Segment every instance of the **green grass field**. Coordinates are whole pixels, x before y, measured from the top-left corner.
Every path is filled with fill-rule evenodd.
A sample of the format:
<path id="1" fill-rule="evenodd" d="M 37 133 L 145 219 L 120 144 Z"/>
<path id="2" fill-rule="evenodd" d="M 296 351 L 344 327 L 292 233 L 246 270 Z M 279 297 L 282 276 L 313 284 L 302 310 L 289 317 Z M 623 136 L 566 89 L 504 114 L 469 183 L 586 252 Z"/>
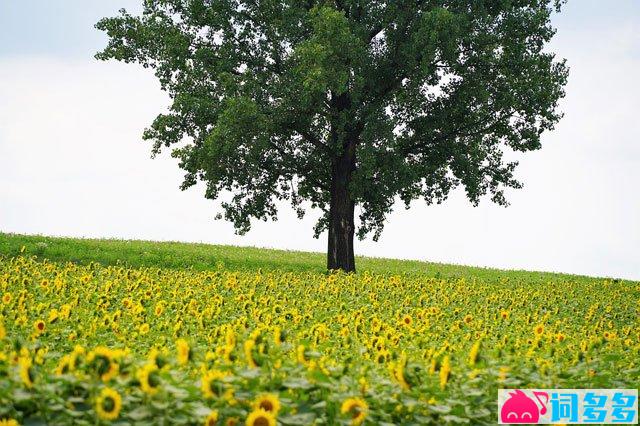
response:
<path id="1" fill-rule="evenodd" d="M 25 254 L 60 262 L 70 261 L 81 264 L 96 262 L 106 265 L 119 265 L 135 267 L 152 267 L 178 269 L 191 268 L 198 271 L 204 271 L 222 267 L 231 270 L 247 271 L 260 269 L 296 272 L 310 272 L 321 273 L 326 271 L 326 258 L 324 253 L 318 253 L 206 244 L 174 242 L 135 241 L 108 239 L 82 239 L 0 233 L 0 254 L 9 257 L 19 255 L 23 249 Z M 542 282 L 552 280 L 588 280 L 592 277 L 556 273 L 513 270 L 505 270 L 438 263 L 380 258 L 358 257 L 356 263 L 359 273 L 366 271 L 379 274 L 418 274 L 429 277 L 453 279 L 458 278 L 493 280 L 499 280 L 505 278 Z"/>

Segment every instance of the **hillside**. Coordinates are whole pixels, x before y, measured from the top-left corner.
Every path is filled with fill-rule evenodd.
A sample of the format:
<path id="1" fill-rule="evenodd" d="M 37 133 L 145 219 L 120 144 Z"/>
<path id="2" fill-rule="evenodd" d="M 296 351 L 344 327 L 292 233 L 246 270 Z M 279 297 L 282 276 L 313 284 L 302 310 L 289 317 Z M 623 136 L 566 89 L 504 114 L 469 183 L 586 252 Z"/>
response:
<path id="1" fill-rule="evenodd" d="M 360 258 L 358 274 L 325 274 L 323 254 L 192 244 L 69 239 L 1 234 L 0 239 L 0 378 L 0 419 L 14 419 L 21 424 L 104 424 L 117 419 L 118 424 L 243 424 L 254 426 L 329 424 L 334 425 L 393 425 L 496 424 L 496 389 L 634 389 L 638 388 L 640 346 L 639 285 L 620 281 L 544 273 L 507 271 L 385 259 Z"/>
<path id="2" fill-rule="evenodd" d="M 82 264 L 96 262 L 106 265 L 124 265 L 134 267 L 155 267 L 177 269 L 192 268 L 199 271 L 210 270 L 222 265 L 225 269 L 245 271 L 259 269 L 298 272 L 324 272 L 326 263 L 325 253 L 318 253 L 193 243 L 172 242 L 134 241 L 107 239 L 83 239 L 0 233 L 0 254 L 9 257 L 19 255 L 24 247 L 24 254 L 61 262 L 70 261 Z M 589 280 L 597 278 L 558 273 L 506 270 L 417 261 L 364 257 L 358 257 L 356 262 L 359 273 L 366 271 L 382 274 L 420 274 L 427 277 L 454 279 L 458 278 L 491 280 L 510 279 L 544 282 L 555 280 Z"/>

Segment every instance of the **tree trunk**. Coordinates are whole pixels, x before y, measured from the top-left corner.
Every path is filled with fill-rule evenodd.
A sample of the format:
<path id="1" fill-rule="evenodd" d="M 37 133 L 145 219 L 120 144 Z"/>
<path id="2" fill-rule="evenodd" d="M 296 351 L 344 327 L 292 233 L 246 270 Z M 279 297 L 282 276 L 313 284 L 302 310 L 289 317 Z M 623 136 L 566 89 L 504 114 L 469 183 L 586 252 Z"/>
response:
<path id="1" fill-rule="evenodd" d="M 342 270 L 346 272 L 355 272 L 354 245 L 354 210 L 355 204 L 349 193 L 349 187 L 352 173 L 355 167 L 354 143 L 353 147 L 349 146 L 344 154 L 332 163 L 331 195 L 328 230 L 328 241 L 327 266 L 329 270 Z"/>

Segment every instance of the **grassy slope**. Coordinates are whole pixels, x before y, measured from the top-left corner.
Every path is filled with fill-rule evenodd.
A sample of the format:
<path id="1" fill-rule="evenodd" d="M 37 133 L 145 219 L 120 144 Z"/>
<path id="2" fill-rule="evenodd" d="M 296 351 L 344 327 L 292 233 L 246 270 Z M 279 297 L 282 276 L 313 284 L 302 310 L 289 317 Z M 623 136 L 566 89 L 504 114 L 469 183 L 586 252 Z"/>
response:
<path id="1" fill-rule="evenodd" d="M 171 242 L 131 241 L 63 238 L 0 233 L 0 255 L 11 256 L 19 255 L 23 246 L 27 255 L 34 255 L 56 261 L 71 261 L 80 263 L 97 262 L 107 265 L 119 264 L 136 267 L 146 266 L 168 268 L 193 268 L 197 270 L 211 269 L 221 264 L 228 269 L 248 270 L 261 268 L 266 270 L 275 269 L 298 272 L 325 272 L 325 255 L 320 253 L 300 252 L 243 247 Z M 592 278 L 570 275 L 539 272 L 513 271 L 414 261 L 360 257 L 355 261 L 359 272 L 368 271 L 376 273 L 416 273 L 445 278 L 479 278 L 490 280 L 505 278 L 544 282 L 552 280 L 587 280 Z"/>

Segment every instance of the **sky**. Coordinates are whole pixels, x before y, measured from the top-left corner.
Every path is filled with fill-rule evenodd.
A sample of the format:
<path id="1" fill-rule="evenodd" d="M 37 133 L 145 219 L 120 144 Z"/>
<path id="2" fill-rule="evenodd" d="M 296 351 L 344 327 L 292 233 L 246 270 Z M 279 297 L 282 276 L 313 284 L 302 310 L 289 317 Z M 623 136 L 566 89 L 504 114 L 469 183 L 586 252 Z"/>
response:
<path id="1" fill-rule="evenodd" d="M 203 185 L 181 192 L 182 171 L 167 153 L 151 160 L 149 144 L 141 139 L 143 129 L 170 104 L 153 75 L 139 66 L 97 61 L 92 56 L 106 44 L 106 37 L 92 27 L 99 18 L 116 14 L 120 7 L 136 12 L 143 0 L 0 0 L 0 231 L 61 236 L 186 241 L 317 251 L 326 251 L 326 234 L 317 240 L 311 234 L 318 212 L 311 212 L 301 221 L 288 206 L 282 204 L 277 222 L 257 222 L 246 236 L 236 236 L 230 223 L 214 220 L 217 202 L 204 199 Z M 567 59 L 571 69 L 566 97 L 559 106 L 566 115 L 553 132 L 544 134 L 542 150 L 521 155 L 517 175 L 526 187 L 506 193 L 511 205 L 504 209 L 484 199 L 478 208 L 470 205 L 461 190 L 455 191 L 446 203 L 432 207 L 416 201 L 408 211 L 400 203 L 388 218 L 381 241 L 356 241 L 356 254 L 503 268 L 550 271 L 640 280 L 640 87 L 640 3 L 636 0 L 571 0 L 553 20 L 558 32 L 548 49 Z"/>

